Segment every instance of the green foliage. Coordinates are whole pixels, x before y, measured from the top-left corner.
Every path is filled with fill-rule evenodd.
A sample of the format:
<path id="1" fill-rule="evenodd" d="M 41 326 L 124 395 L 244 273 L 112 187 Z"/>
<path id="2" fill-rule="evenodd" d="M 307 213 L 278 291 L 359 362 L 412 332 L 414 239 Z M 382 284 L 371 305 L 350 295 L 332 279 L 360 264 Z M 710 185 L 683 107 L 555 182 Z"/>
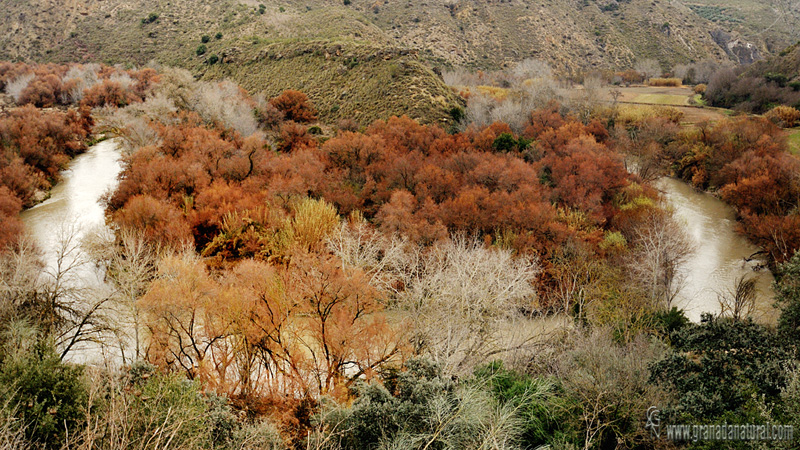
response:
<path id="1" fill-rule="evenodd" d="M 196 50 L 196 55 L 200 56 L 201 55 L 205 54 L 207 50 L 207 47 L 203 44 L 202 44 L 198 46 Z"/>
<path id="2" fill-rule="evenodd" d="M 209 65 L 213 65 L 220 61 L 218 55 L 214 54 L 213 54 L 209 56 L 207 61 Z"/>
<path id="3" fill-rule="evenodd" d="M 492 144 L 492 148 L 496 151 L 504 152 L 508 152 L 512 150 L 517 146 L 517 142 L 513 135 L 509 133 L 501 133 L 494 141 Z"/>
<path id="4" fill-rule="evenodd" d="M 559 383 L 552 379 L 536 378 L 504 368 L 502 361 L 496 361 L 476 369 L 475 374 L 476 380 L 480 383 L 488 385 L 490 391 L 499 404 L 511 406 L 516 412 L 522 423 L 521 443 L 523 448 L 536 448 L 561 439 L 567 435 L 573 435 L 575 430 L 568 429 L 570 421 L 566 418 L 570 408 L 568 399 Z"/>
<path id="5" fill-rule="evenodd" d="M 779 73 L 767 72 L 769 73 L 764 74 L 764 78 L 765 78 L 767 82 L 771 82 L 775 83 L 781 87 L 784 87 L 787 83 L 789 79 L 785 74 Z"/>
<path id="6" fill-rule="evenodd" d="M 438 366 L 426 360 L 409 360 L 402 370 L 388 370 L 383 373 L 383 384 L 360 384 L 355 388 L 356 400 L 349 407 L 333 405 L 325 406 L 317 419 L 322 433 L 312 437 L 316 442 L 333 441 L 342 449 L 387 448 L 486 448 L 492 439 L 508 443 L 520 442 L 521 429 L 513 408 L 498 405 L 482 387 L 466 383 L 460 383 L 443 376 Z"/>
<path id="7" fill-rule="evenodd" d="M 345 6 L 349 6 L 351 4 L 351 0 L 344 0 L 343 3 Z"/>
<path id="8" fill-rule="evenodd" d="M 678 396 L 677 406 L 670 413 L 682 420 L 696 419 L 706 421 L 732 414 L 743 413 L 750 398 L 755 395 L 775 400 L 784 384 L 783 365 L 791 356 L 781 344 L 776 332 L 749 319 L 745 321 L 736 321 L 704 314 L 702 323 L 682 327 L 671 335 L 673 349 L 665 358 L 651 365 L 652 380 L 665 388 L 673 389 Z"/>
<path id="9" fill-rule="evenodd" d="M 201 42 L 205 44 L 206 43 L 207 43 L 211 40 L 210 36 L 206 35 L 203 35 L 201 38 Z"/>
<path id="10" fill-rule="evenodd" d="M 684 313 L 684 311 L 673 306 L 669 311 L 659 311 L 653 314 L 653 320 L 655 328 L 659 330 L 667 336 L 682 329 L 691 323 Z"/>
<path id="11" fill-rule="evenodd" d="M 465 113 L 464 109 L 459 106 L 454 106 L 449 110 L 449 114 L 452 119 L 455 123 L 460 123 L 465 117 Z"/>
<path id="12" fill-rule="evenodd" d="M 11 323 L 8 328 L 8 336 L 0 365 L 0 398 L 4 404 L 8 404 L 16 409 L 16 414 L 25 426 L 27 438 L 31 441 L 49 448 L 58 448 L 64 440 L 68 429 L 75 429 L 83 418 L 83 411 L 87 402 L 87 392 L 82 380 L 83 368 L 61 361 L 51 342 L 40 337 L 34 330 L 22 323 Z"/>
<path id="13" fill-rule="evenodd" d="M 215 37 L 216 40 L 220 40 L 223 36 L 224 35 L 220 32 L 217 32 L 214 37 Z"/>
<path id="14" fill-rule="evenodd" d="M 323 133 L 322 129 L 318 126 L 313 126 L 308 129 L 308 133 L 314 135 L 320 135 Z"/>
<path id="15" fill-rule="evenodd" d="M 779 266 L 776 275 L 776 306 L 780 307 L 781 313 L 778 324 L 778 331 L 782 340 L 791 346 L 796 356 L 800 355 L 800 252 L 796 252 L 790 260 Z"/>

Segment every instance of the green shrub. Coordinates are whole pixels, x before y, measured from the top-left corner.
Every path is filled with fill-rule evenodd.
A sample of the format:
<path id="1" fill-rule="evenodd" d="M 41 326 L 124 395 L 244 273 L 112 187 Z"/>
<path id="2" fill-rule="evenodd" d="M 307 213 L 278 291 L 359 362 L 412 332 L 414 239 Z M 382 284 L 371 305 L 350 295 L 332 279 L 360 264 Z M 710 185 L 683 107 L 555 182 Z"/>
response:
<path id="1" fill-rule="evenodd" d="M 215 39 L 218 40 L 220 40 L 223 36 L 224 35 L 220 32 L 217 32 L 215 35 Z"/>
<path id="2" fill-rule="evenodd" d="M 201 42 L 204 43 L 204 44 L 209 42 L 211 38 L 207 35 L 203 35 L 201 38 Z"/>
<path id="3" fill-rule="evenodd" d="M 517 143 L 516 139 L 509 133 L 502 133 L 493 141 L 492 147 L 495 151 L 504 152 L 508 152 L 512 150 L 516 147 Z"/>
<path id="4" fill-rule="evenodd" d="M 495 399 L 502 405 L 507 405 L 517 410 L 522 424 L 522 433 L 521 440 L 523 448 L 538 448 L 553 442 L 557 436 L 569 435 L 576 436 L 576 431 L 569 428 L 569 421 L 566 416 L 569 410 L 568 401 L 559 383 L 553 379 L 536 378 L 510 370 L 506 369 L 500 360 L 475 369 L 476 380 L 487 385 Z"/>
<path id="5" fill-rule="evenodd" d="M 313 126 L 308 129 L 308 133 L 314 135 L 321 135 L 322 133 L 322 129 L 318 126 Z"/>
<path id="6" fill-rule="evenodd" d="M 515 418 L 514 408 L 509 405 L 499 405 L 485 388 L 476 383 L 459 382 L 443 376 L 439 367 L 426 360 L 408 360 L 402 369 L 386 370 L 383 374 L 383 383 L 359 384 L 355 389 L 356 398 L 350 406 L 331 404 L 324 405 L 316 419 L 322 431 L 308 437 L 311 446 L 335 440 L 343 450 L 373 448 L 421 448 L 442 449 L 497 448 L 490 445 L 494 442 L 519 442 L 522 430 Z"/>
<path id="7" fill-rule="evenodd" d="M 651 380 L 676 393 L 678 397 L 677 407 L 669 413 L 674 417 L 690 421 L 694 419 L 706 421 L 724 417 L 728 414 L 744 413 L 748 401 L 754 396 L 763 397 L 774 402 L 784 384 L 783 364 L 791 358 L 774 331 L 749 319 L 745 321 L 736 321 L 704 314 L 701 323 L 684 326 L 670 336 L 674 350 L 651 366 Z"/>
<path id="8" fill-rule="evenodd" d="M 794 350 L 796 359 L 800 354 L 800 252 L 798 250 L 790 260 L 779 266 L 776 275 L 777 281 L 775 285 L 776 291 L 776 305 L 781 309 L 781 313 L 778 323 L 778 331 L 782 340 L 788 344 Z"/>
<path id="9" fill-rule="evenodd" d="M 208 57 L 208 63 L 209 65 L 213 65 L 219 62 L 219 57 L 215 54 L 213 54 Z"/>
<path id="10" fill-rule="evenodd" d="M 3 357 L 0 366 L 0 397 L 3 403 L 15 408 L 17 416 L 26 427 L 26 435 L 29 440 L 47 448 L 59 448 L 64 441 L 68 429 L 75 429 L 83 420 L 83 414 L 87 401 L 87 391 L 82 378 L 83 371 L 82 367 L 62 362 L 51 342 L 43 339 L 24 324 L 14 323 L 9 326 L 9 337 L 3 350 Z"/>
<path id="11" fill-rule="evenodd" d="M 200 56 L 201 55 L 205 54 L 207 50 L 207 48 L 205 45 L 201 44 L 201 45 L 197 47 L 196 51 L 196 55 Z"/>
<path id="12" fill-rule="evenodd" d="M 465 114 L 464 109 L 458 106 L 455 106 L 449 110 L 449 114 L 455 123 L 459 123 L 465 118 Z"/>

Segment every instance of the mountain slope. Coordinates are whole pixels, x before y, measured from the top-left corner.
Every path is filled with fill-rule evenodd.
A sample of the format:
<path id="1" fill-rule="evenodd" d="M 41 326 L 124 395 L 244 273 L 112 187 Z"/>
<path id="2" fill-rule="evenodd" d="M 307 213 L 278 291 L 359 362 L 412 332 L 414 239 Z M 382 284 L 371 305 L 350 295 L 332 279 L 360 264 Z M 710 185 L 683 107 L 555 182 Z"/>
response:
<path id="1" fill-rule="evenodd" d="M 630 68 L 638 59 L 657 58 L 665 66 L 705 58 L 726 59 L 726 52 L 712 39 L 712 32 L 719 31 L 749 40 L 766 54 L 779 44 L 772 34 L 756 35 L 755 28 L 772 17 L 753 0 L 739 0 L 735 6 L 723 7 L 711 5 L 715 0 L 689 0 L 685 3 L 667 0 L 432 0 L 417 3 L 410 0 L 348 0 L 307 0 L 299 3 L 282 0 L 177 0 L 6 0 L 7 12 L 0 25 L 8 37 L 0 52 L 1 57 L 63 60 L 81 58 L 111 62 L 123 60 L 141 63 L 151 58 L 173 63 L 187 63 L 201 35 L 222 32 L 225 38 L 246 38 L 256 43 L 290 39 L 350 40 L 419 50 L 422 59 L 442 65 L 463 65 L 481 68 L 498 67 L 530 56 L 545 60 L 563 73 L 595 68 Z"/>

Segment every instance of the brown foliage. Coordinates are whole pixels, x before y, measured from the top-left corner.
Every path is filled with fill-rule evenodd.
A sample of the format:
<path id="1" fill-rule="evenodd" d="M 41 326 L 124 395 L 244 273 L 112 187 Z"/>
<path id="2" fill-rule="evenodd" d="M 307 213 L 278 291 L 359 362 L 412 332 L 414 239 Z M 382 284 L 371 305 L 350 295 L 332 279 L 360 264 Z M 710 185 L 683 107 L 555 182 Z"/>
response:
<path id="1" fill-rule="evenodd" d="M 3 252 L 9 245 L 13 245 L 21 237 L 23 230 L 23 225 L 18 215 L 22 207 L 22 203 L 6 186 L 0 186 L 0 252 Z"/>
<path id="2" fill-rule="evenodd" d="M 313 105 L 305 94 L 299 91 L 293 90 L 286 90 L 280 95 L 270 100 L 269 104 L 284 114 L 287 120 L 298 122 L 311 122 L 317 119 L 317 112 Z"/>
<path id="3" fill-rule="evenodd" d="M 85 90 L 83 99 L 81 101 L 81 106 L 95 107 L 106 106 L 124 107 L 133 102 L 142 100 L 141 99 L 125 89 L 117 82 L 105 80 L 104 81 Z"/>
<path id="4" fill-rule="evenodd" d="M 0 117 L 0 185 L 6 185 L 27 207 L 32 204 L 34 192 L 38 189 L 49 189 L 51 180 L 57 179 L 58 172 L 71 157 L 85 150 L 85 140 L 91 128 L 91 120 L 84 116 L 85 111 L 80 114 L 73 111 L 66 113 L 55 111 L 44 112 L 29 105 L 9 111 L 8 116 Z"/>
<path id="5" fill-rule="evenodd" d="M 782 128 L 791 128 L 800 123 L 800 110 L 789 106 L 780 105 L 773 108 L 763 116 Z"/>
<path id="6" fill-rule="evenodd" d="M 124 208 L 116 212 L 113 217 L 114 221 L 123 231 L 139 233 L 148 242 L 179 248 L 191 241 L 191 235 L 188 223 L 179 209 L 164 202 L 148 195 L 137 195 L 130 199 L 126 204 Z"/>
<path id="7" fill-rule="evenodd" d="M 682 80 L 679 78 L 651 78 L 647 81 L 649 86 L 665 87 L 680 87 L 682 84 Z"/>

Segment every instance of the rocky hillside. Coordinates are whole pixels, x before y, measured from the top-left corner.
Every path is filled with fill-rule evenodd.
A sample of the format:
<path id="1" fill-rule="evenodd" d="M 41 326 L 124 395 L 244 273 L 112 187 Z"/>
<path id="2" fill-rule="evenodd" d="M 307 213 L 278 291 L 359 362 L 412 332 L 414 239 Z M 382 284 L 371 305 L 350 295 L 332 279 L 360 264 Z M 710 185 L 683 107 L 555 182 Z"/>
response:
<path id="1" fill-rule="evenodd" d="M 7 38 L 0 52 L 2 57 L 62 60 L 80 58 L 95 60 L 143 62 L 150 59 L 189 64 L 201 35 L 223 32 L 223 40 L 248 38 L 252 45 L 289 39 L 351 40 L 420 50 L 421 59 L 438 64 L 490 68 L 528 57 L 542 58 L 564 73 L 591 68 L 627 68 L 640 59 L 658 58 L 666 68 L 675 63 L 707 58 L 741 58 L 741 49 L 732 49 L 730 44 L 755 48 L 742 61 L 780 50 L 791 43 L 786 23 L 774 20 L 774 12 L 762 2 L 739 0 L 718 5 L 721 0 L 429 0 L 417 3 L 410 0 L 307 0 L 295 3 L 284 0 L 29 0 L 5 0 L 7 13 L 0 17 L 1 30 Z"/>

